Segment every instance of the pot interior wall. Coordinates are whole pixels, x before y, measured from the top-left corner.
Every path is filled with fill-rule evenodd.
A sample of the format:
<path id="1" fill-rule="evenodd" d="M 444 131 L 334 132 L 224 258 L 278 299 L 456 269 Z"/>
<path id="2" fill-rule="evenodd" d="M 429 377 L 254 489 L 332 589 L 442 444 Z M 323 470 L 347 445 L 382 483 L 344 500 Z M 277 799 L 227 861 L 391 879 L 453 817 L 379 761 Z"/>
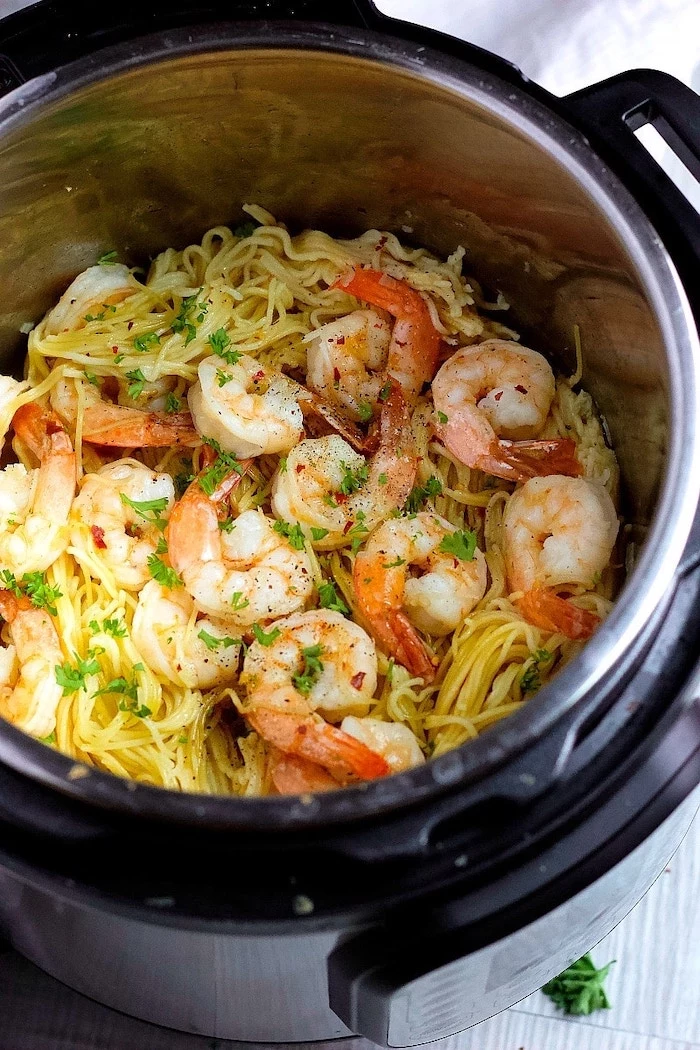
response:
<path id="1" fill-rule="evenodd" d="M 445 253 L 466 245 L 465 269 L 515 304 L 505 319 L 522 329 L 527 343 L 556 353 L 564 367 L 572 370 L 574 325 L 579 325 L 585 357 L 584 385 L 594 394 L 608 422 L 626 482 L 629 517 L 641 524 L 649 520 L 663 468 L 667 423 L 665 358 L 660 332 L 635 275 L 633 263 L 592 197 L 544 146 L 449 83 L 394 65 L 327 52 L 259 49 L 182 55 L 137 67 L 83 87 L 30 112 L 0 139 L 0 351 L 5 369 L 17 368 L 25 342 L 19 326 L 39 318 L 76 273 L 112 247 L 131 262 L 141 262 L 168 245 L 185 246 L 215 224 L 240 221 L 242 202 L 259 202 L 294 229 L 311 225 L 346 234 L 378 226 Z"/>

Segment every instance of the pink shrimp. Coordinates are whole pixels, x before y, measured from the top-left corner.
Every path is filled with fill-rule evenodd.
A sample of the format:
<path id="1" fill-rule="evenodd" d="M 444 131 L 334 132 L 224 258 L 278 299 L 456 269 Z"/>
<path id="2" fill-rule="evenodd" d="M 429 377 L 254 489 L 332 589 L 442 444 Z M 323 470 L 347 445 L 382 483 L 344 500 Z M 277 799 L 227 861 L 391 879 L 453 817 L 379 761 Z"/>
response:
<path id="1" fill-rule="evenodd" d="M 301 794 L 334 790 L 341 786 L 322 766 L 296 755 L 287 754 L 275 748 L 270 747 L 268 771 L 277 794 L 284 795 Z"/>
<path id="2" fill-rule="evenodd" d="M 535 439 L 544 427 L 555 392 L 554 374 L 543 355 L 516 343 L 495 339 L 459 350 L 441 366 L 431 385 L 436 415 L 435 431 L 451 452 L 468 466 L 508 480 L 523 481 L 533 477 L 553 474 L 577 476 L 582 472 L 576 456 L 576 445 L 571 439 Z"/>
<path id="3" fill-rule="evenodd" d="M 12 723 L 38 737 L 47 737 L 56 727 L 56 713 L 63 691 L 56 679 L 55 668 L 64 660 L 55 626 L 49 613 L 43 609 L 35 608 L 25 596 L 17 597 L 9 591 L 0 591 L 0 614 L 8 622 L 11 645 L 0 650 L 0 713 Z"/>
<path id="4" fill-rule="evenodd" d="M 395 319 L 388 353 L 387 370 L 400 384 L 408 403 L 414 403 L 424 384 L 432 379 L 437 366 L 440 342 L 439 334 L 432 322 L 425 298 L 407 283 L 380 271 L 355 267 L 350 275 L 341 276 L 331 287 L 344 290 L 362 301 L 388 311 Z"/>

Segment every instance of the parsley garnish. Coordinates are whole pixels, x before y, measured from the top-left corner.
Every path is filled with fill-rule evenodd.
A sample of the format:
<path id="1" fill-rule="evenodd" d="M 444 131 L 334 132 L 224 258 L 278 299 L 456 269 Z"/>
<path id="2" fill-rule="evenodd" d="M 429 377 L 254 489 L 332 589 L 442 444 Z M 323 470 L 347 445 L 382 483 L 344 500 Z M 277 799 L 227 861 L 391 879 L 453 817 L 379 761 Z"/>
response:
<path id="1" fill-rule="evenodd" d="M 340 505 L 331 495 L 327 494 L 323 496 L 323 502 L 332 508 L 336 508 Z"/>
<path id="2" fill-rule="evenodd" d="M 470 530 L 458 530 L 453 533 L 444 536 L 438 548 L 440 552 L 446 553 L 454 556 L 460 560 L 469 561 L 473 560 L 476 548 L 476 533 Z"/>
<path id="3" fill-rule="evenodd" d="M 123 712 L 132 714 L 138 718 L 145 718 L 151 715 L 151 709 L 144 705 L 138 703 L 138 688 L 135 678 L 129 681 L 123 677 L 119 677 L 112 680 L 103 688 L 92 695 L 118 694 L 123 698 L 118 701 L 118 709 Z M 142 664 L 135 664 L 133 670 L 138 671 L 144 669 Z"/>
<path id="4" fill-rule="evenodd" d="M 182 400 L 171 392 L 167 396 L 165 406 L 166 413 L 171 414 L 179 412 L 182 406 Z"/>
<path id="5" fill-rule="evenodd" d="M 183 299 L 178 314 L 172 321 L 171 328 L 174 333 L 185 333 L 185 347 L 196 337 L 196 327 L 194 322 L 201 323 L 206 315 L 208 307 L 205 302 L 196 302 L 201 289 L 199 291 Z M 194 309 L 199 310 L 193 320 Z"/>
<path id="6" fill-rule="evenodd" d="M 548 663 L 552 658 L 552 653 L 542 647 L 531 653 L 532 662 L 523 672 L 520 679 L 520 685 L 523 692 L 536 692 L 541 686 L 541 680 L 540 673 L 543 664 Z"/>
<path id="7" fill-rule="evenodd" d="M 216 375 L 218 386 L 221 388 L 233 380 L 234 377 L 220 369 L 216 369 Z"/>
<path id="8" fill-rule="evenodd" d="M 324 528 L 311 526 L 311 531 L 312 539 L 315 541 L 320 541 L 328 535 L 329 530 Z"/>
<path id="9" fill-rule="evenodd" d="M 351 538 L 351 551 L 356 554 L 370 530 L 364 523 L 366 515 L 360 510 L 357 515 L 355 523 L 352 528 L 348 531 L 347 536 Z"/>
<path id="10" fill-rule="evenodd" d="M 164 587 L 172 589 L 183 585 L 181 578 L 173 568 L 169 566 L 155 553 L 148 556 L 147 563 L 151 577 Z"/>
<path id="11" fill-rule="evenodd" d="M 378 476 L 378 482 L 380 485 L 384 485 L 388 484 L 388 476 L 384 473 L 383 473 Z"/>
<path id="12" fill-rule="evenodd" d="M 334 611 L 338 611 L 344 615 L 349 615 L 350 610 L 337 593 L 334 583 L 330 581 L 325 581 L 318 586 L 319 599 L 321 607 Z"/>
<path id="13" fill-rule="evenodd" d="M 127 629 L 124 623 L 119 618 L 105 618 L 101 627 L 97 620 L 91 620 L 89 624 L 90 629 L 94 634 L 103 632 L 117 638 L 125 637 L 127 634 Z"/>
<path id="14" fill-rule="evenodd" d="M 437 411 L 437 417 L 439 422 L 444 425 L 448 422 L 448 417 L 443 411 Z"/>
<path id="15" fill-rule="evenodd" d="M 314 684 L 323 670 L 323 664 L 319 658 L 323 651 L 322 645 L 318 644 L 313 646 L 301 649 L 301 654 L 304 659 L 304 665 L 301 674 L 295 674 L 292 679 L 294 685 L 297 690 L 304 695 L 308 696 Z"/>
<path id="16" fill-rule="evenodd" d="M 146 378 L 141 369 L 139 368 L 126 373 L 126 378 L 131 381 L 127 391 L 128 397 L 134 400 L 140 397 L 143 392 L 144 386 L 146 382 Z"/>
<path id="17" fill-rule="evenodd" d="M 391 392 L 392 386 L 391 382 L 386 382 L 382 387 L 378 395 L 378 399 L 382 402 L 386 402 Z"/>
<path id="18" fill-rule="evenodd" d="M 182 496 L 191 483 L 195 480 L 195 475 L 191 472 L 182 472 L 174 476 L 173 480 L 178 498 Z"/>
<path id="19" fill-rule="evenodd" d="M 118 254 L 116 250 L 111 250 L 101 255 L 97 260 L 97 264 L 101 266 L 114 265 L 116 262 Z"/>
<path id="20" fill-rule="evenodd" d="M 372 419 L 373 411 L 371 404 L 367 402 L 362 401 L 357 404 L 357 413 L 361 422 L 367 422 Z"/>
<path id="21" fill-rule="evenodd" d="M 610 1004 L 602 984 L 614 962 L 609 963 L 600 970 L 596 969 L 590 955 L 586 954 L 543 987 L 542 991 L 561 1009 L 567 1014 L 582 1016 L 588 1015 L 597 1010 L 610 1008 Z"/>
<path id="22" fill-rule="evenodd" d="M 222 327 L 208 337 L 207 341 L 213 352 L 227 363 L 231 365 L 237 364 L 242 355 L 240 352 L 228 349 L 231 344 L 231 340 L 226 330 Z M 233 378 L 229 376 L 224 382 L 226 382 Z M 217 376 L 227 374 L 217 372 Z M 220 381 L 219 382 L 220 387 L 225 384 Z"/>
<path id="23" fill-rule="evenodd" d="M 97 315 L 88 314 L 84 316 L 83 320 L 88 323 L 95 321 L 103 321 L 105 314 L 104 310 Z"/>
<path id="24" fill-rule="evenodd" d="M 259 624 L 253 622 L 251 629 L 255 638 L 262 646 L 267 647 L 271 646 L 281 634 L 281 630 L 274 626 L 271 631 L 267 633 L 264 630 Z"/>
<path id="25" fill-rule="evenodd" d="M 133 501 L 124 493 L 120 493 L 121 502 L 133 509 L 135 513 L 150 523 L 155 525 L 162 530 L 167 522 L 162 518 L 161 514 L 168 506 L 168 497 L 162 497 L 151 500 L 141 501 Z"/>
<path id="26" fill-rule="evenodd" d="M 230 603 L 234 611 L 238 611 L 243 609 L 250 605 L 249 600 L 243 598 L 242 592 L 237 591 L 232 594 Z"/>
<path id="27" fill-rule="evenodd" d="M 77 666 L 73 666 L 70 662 L 65 662 L 61 665 L 55 665 L 55 676 L 57 684 L 62 687 L 64 697 L 87 687 L 85 680 L 88 675 L 94 675 L 100 672 L 100 665 L 95 656 L 94 651 L 89 649 L 87 659 L 83 660 L 76 654 L 75 658 Z"/>
<path id="28" fill-rule="evenodd" d="M 423 486 L 415 486 L 411 491 L 404 506 L 404 510 L 408 513 L 417 513 L 420 508 L 428 499 L 433 497 L 442 493 L 443 489 L 441 480 L 434 476 L 430 476 Z"/>
<path id="29" fill-rule="evenodd" d="M 204 629 L 199 631 L 198 636 L 205 644 L 210 651 L 215 651 L 221 647 L 226 648 L 240 644 L 240 639 L 235 639 L 229 636 L 221 637 L 213 636 Z"/>
<path id="30" fill-rule="evenodd" d="M 206 437 L 202 440 L 217 452 L 217 458 L 213 464 L 199 475 L 198 480 L 200 486 L 207 496 L 211 496 L 218 486 L 231 471 L 236 471 L 240 476 L 244 473 L 243 469 L 235 455 L 223 450 L 216 440 Z"/>
<path id="31" fill-rule="evenodd" d="M 218 526 L 219 530 L 228 534 L 228 533 L 232 532 L 235 527 L 234 517 L 230 516 L 225 519 L 218 522 Z"/>
<path id="32" fill-rule="evenodd" d="M 151 331 L 138 336 L 134 338 L 133 344 L 136 350 L 141 353 L 147 352 L 150 347 L 155 347 L 160 345 L 161 339 L 157 332 Z"/>
<path id="33" fill-rule="evenodd" d="M 274 531 L 280 535 L 288 539 L 291 547 L 296 550 L 303 550 L 305 545 L 304 536 L 301 527 L 298 523 L 293 525 L 279 520 L 274 522 L 273 527 Z"/>
<path id="34" fill-rule="evenodd" d="M 344 473 L 340 485 L 339 491 L 344 495 L 350 495 L 359 490 L 367 482 L 368 478 L 369 469 L 366 462 L 354 470 L 345 463 L 341 461 L 340 465 Z"/>
<path id="35" fill-rule="evenodd" d="M 287 456 L 282 456 L 279 460 L 279 469 L 281 473 L 287 473 Z"/>
<path id="36" fill-rule="evenodd" d="M 44 737 L 38 739 L 43 743 L 47 745 L 56 745 L 56 736 L 55 732 L 51 732 L 51 733 Z"/>
<path id="37" fill-rule="evenodd" d="M 382 567 L 385 569 L 389 569 L 394 567 L 398 567 L 406 564 L 406 559 L 398 557 L 392 562 L 388 563 L 384 563 Z"/>
<path id="38" fill-rule="evenodd" d="M 98 377 L 92 372 L 85 371 L 84 375 L 86 380 L 92 385 L 97 386 L 99 385 Z"/>
<path id="39" fill-rule="evenodd" d="M 59 587 L 47 585 L 44 573 L 40 572 L 25 573 L 19 583 L 14 574 L 8 570 L 1 570 L 0 575 L 0 583 L 3 589 L 11 591 L 15 596 L 19 597 L 25 594 L 36 608 L 44 608 L 53 616 L 58 615 L 55 603 L 62 595 Z"/>

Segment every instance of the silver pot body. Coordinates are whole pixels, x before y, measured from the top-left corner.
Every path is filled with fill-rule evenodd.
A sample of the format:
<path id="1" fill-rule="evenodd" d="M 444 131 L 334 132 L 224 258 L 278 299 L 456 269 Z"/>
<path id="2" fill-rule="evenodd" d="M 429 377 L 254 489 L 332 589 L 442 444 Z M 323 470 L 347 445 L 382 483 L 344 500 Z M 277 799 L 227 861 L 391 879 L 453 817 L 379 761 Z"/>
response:
<path id="1" fill-rule="evenodd" d="M 671 590 L 699 500 L 700 446 L 697 333 L 681 286 L 661 241 L 630 196 L 576 131 L 526 94 L 480 71 L 414 44 L 375 36 L 360 30 L 261 26 L 171 33 L 104 52 L 31 82 L 0 101 L 0 353 L 7 372 L 16 369 L 23 347 L 20 326 L 41 316 L 75 274 L 111 248 L 133 260 L 197 240 L 209 226 L 239 220 L 241 203 L 260 203 L 294 229 L 309 225 L 348 235 L 373 227 L 394 230 L 443 254 L 466 246 L 465 271 L 506 296 L 527 343 L 551 351 L 563 369 L 573 370 L 575 325 L 584 349 L 584 386 L 596 397 L 621 464 L 626 518 L 638 562 L 613 614 L 539 707 L 540 716 L 571 706 L 638 651 Z M 212 1036 L 264 1041 L 328 1040 L 358 1030 L 379 1042 L 404 1047 L 458 1031 L 519 1000 L 604 936 L 641 896 L 672 853 L 690 819 L 687 808 L 660 829 L 645 855 L 639 850 L 548 916 L 392 997 L 390 1006 L 366 997 L 361 1006 L 332 1011 L 328 961 L 334 950 L 362 927 L 332 926 L 301 934 L 292 922 L 283 931 L 233 929 L 222 922 L 194 926 L 169 920 L 167 902 L 142 902 L 139 914 L 111 910 L 107 901 L 81 901 L 77 892 L 37 883 L 25 869 L 0 869 L 0 918 L 18 949 L 55 976 L 96 999 L 148 1020 Z M 30 773 L 68 791 L 78 790 L 58 755 L 51 770 L 37 748 Z M 445 783 L 461 771 L 449 758 L 435 768 Z M 9 736 L 0 740 L 0 759 L 17 764 Z M 393 804 L 404 789 L 398 783 L 381 788 Z M 510 726 L 489 737 L 507 749 Z"/>

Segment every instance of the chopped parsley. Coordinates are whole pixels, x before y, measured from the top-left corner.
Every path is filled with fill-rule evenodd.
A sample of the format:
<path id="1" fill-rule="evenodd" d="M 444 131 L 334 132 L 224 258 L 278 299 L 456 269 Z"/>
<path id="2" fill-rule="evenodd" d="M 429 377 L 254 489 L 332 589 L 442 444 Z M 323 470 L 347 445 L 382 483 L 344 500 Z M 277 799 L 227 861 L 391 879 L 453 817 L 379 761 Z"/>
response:
<path id="1" fill-rule="evenodd" d="M 315 541 L 319 541 L 325 538 L 328 534 L 329 530 L 324 528 L 311 526 L 311 531 L 312 539 Z"/>
<path id="2" fill-rule="evenodd" d="M 280 535 L 288 539 L 291 547 L 296 550 L 303 550 L 305 545 L 305 539 L 301 527 L 298 523 L 293 525 L 284 521 L 278 520 L 273 525 L 274 531 Z"/>
<path id="3" fill-rule="evenodd" d="M 176 474 L 173 478 L 175 488 L 178 499 L 182 496 L 191 483 L 195 480 L 195 475 L 190 471 L 183 471 L 183 472 Z"/>
<path id="4" fill-rule="evenodd" d="M 217 458 L 209 468 L 200 473 L 198 480 L 200 486 L 207 496 L 211 496 L 219 485 L 232 471 L 236 471 L 241 476 L 244 472 L 243 468 L 234 454 L 224 451 L 214 439 L 204 437 L 203 441 L 215 450 L 217 454 Z"/>
<path id="5" fill-rule="evenodd" d="M 204 629 L 199 631 L 198 636 L 205 644 L 210 651 L 215 651 L 220 648 L 228 648 L 240 644 L 240 639 L 235 639 L 229 636 L 221 637 L 212 635 Z"/>
<path id="6" fill-rule="evenodd" d="M 57 684 L 63 689 L 63 695 L 66 696 L 86 688 L 86 676 L 100 673 L 101 668 L 93 650 L 89 649 L 87 659 L 83 660 L 76 654 L 76 666 L 67 661 L 60 665 L 55 665 L 55 676 Z"/>
<path id="7" fill-rule="evenodd" d="M 100 633 L 105 633 L 110 635 L 115 638 L 125 637 L 127 633 L 126 625 L 118 618 L 106 618 L 100 626 L 97 620 L 91 620 L 89 626 L 93 634 Z"/>
<path id="8" fill-rule="evenodd" d="M 118 709 L 122 712 L 131 714 L 142 719 L 151 715 L 151 709 L 144 705 L 139 703 L 138 696 L 138 688 L 135 678 L 130 681 L 123 677 L 118 677 L 108 682 L 106 686 L 97 691 L 94 695 L 118 694 L 121 698 L 118 702 Z M 142 664 L 135 664 L 133 670 L 136 672 L 144 669 Z"/>
<path id="9" fill-rule="evenodd" d="M 344 495 L 348 496 L 359 490 L 367 482 L 369 471 L 368 465 L 364 463 L 354 470 L 348 466 L 345 462 L 341 461 L 340 465 L 343 471 L 343 476 L 340 485 L 339 491 Z"/>
<path id="10" fill-rule="evenodd" d="M 38 738 L 41 742 L 47 745 L 55 745 L 57 741 L 56 740 L 56 736 L 55 732 L 52 732 L 46 736 L 42 738 Z"/>
<path id="11" fill-rule="evenodd" d="M 362 401 L 357 404 L 357 413 L 361 422 L 367 422 L 371 420 L 373 415 L 373 408 L 369 402 Z"/>
<path id="12" fill-rule="evenodd" d="M 359 511 L 356 518 L 355 524 L 348 530 L 347 535 L 351 540 L 351 551 L 356 554 L 370 530 L 364 523 L 366 517 L 363 511 Z"/>
<path id="13" fill-rule="evenodd" d="M 545 985 L 542 990 L 564 1013 L 579 1016 L 586 1016 L 597 1010 L 610 1009 L 610 1004 L 602 984 L 614 962 L 611 962 L 601 969 L 596 968 L 589 954 L 586 954 Z"/>
<path id="14" fill-rule="evenodd" d="M 382 567 L 385 569 L 388 569 L 401 566 L 406 564 L 406 559 L 398 557 L 392 562 L 388 563 L 384 563 Z"/>
<path id="15" fill-rule="evenodd" d="M 146 381 L 146 378 L 141 369 L 139 368 L 132 371 L 126 372 L 126 378 L 131 381 L 127 389 L 128 396 L 133 400 L 138 399 L 143 392 Z"/>
<path id="16" fill-rule="evenodd" d="M 467 561 L 473 560 L 476 549 L 476 532 L 469 530 L 458 530 L 453 533 L 444 536 L 438 548 L 438 551 L 452 555 L 460 560 Z"/>
<path id="17" fill-rule="evenodd" d="M 0 586 L 4 589 L 11 591 L 15 596 L 20 597 L 26 595 L 34 606 L 41 609 L 45 609 L 53 616 L 58 615 L 55 603 L 62 595 L 59 587 L 48 585 L 44 572 L 25 573 L 19 583 L 14 574 L 8 570 L 0 570 Z"/>
<path id="18" fill-rule="evenodd" d="M 217 383 L 220 388 L 224 386 L 233 380 L 233 376 L 220 369 L 217 369 L 216 372 Z"/>
<path id="19" fill-rule="evenodd" d="M 181 303 L 180 310 L 172 322 L 171 326 L 173 333 L 183 333 L 185 337 L 185 347 L 196 337 L 196 323 L 201 323 L 204 319 L 208 310 L 208 304 L 204 302 L 196 302 L 202 289 L 200 288 L 198 292 L 184 298 Z"/>
<path id="20" fill-rule="evenodd" d="M 160 497 L 152 500 L 138 501 L 131 500 L 123 491 L 120 495 L 121 502 L 125 505 L 130 507 L 136 514 L 150 523 L 155 525 L 161 530 L 165 527 L 166 521 L 160 514 L 168 507 L 169 501 L 167 497 Z"/>
<path id="21" fill-rule="evenodd" d="M 378 483 L 383 486 L 388 484 L 388 476 L 384 473 L 383 473 L 378 476 Z"/>
<path id="22" fill-rule="evenodd" d="M 95 374 L 91 372 L 85 371 L 84 375 L 87 382 L 94 386 L 98 386 L 99 384 L 98 378 Z"/>
<path id="23" fill-rule="evenodd" d="M 339 596 L 336 590 L 334 583 L 330 581 L 325 581 L 318 586 L 319 599 L 321 607 L 347 615 L 350 615 L 350 609 Z"/>
<path id="24" fill-rule="evenodd" d="M 279 469 L 281 473 L 287 473 L 287 456 L 282 456 L 279 460 Z"/>
<path id="25" fill-rule="evenodd" d="M 228 534 L 232 532 L 235 527 L 235 522 L 232 516 L 230 516 L 225 519 L 219 521 L 218 526 L 219 530 Z"/>
<path id="26" fill-rule="evenodd" d="M 97 264 L 101 266 L 113 265 L 116 263 L 118 254 L 116 250 L 111 250 L 102 254 L 97 260 Z"/>
<path id="27" fill-rule="evenodd" d="M 323 496 L 323 502 L 332 508 L 338 508 L 339 504 L 331 495 L 327 494 Z"/>
<path id="28" fill-rule="evenodd" d="M 436 476 L 430 476 L 423 486 L 415 486 L 411 491 L 404 506 L 404 510 L 408 513 L 417 513 L 420 508 L 428 499 L 441 494 L 443 490 L 442 482 Z"/>
<path id="29" fill-rule="evenodd" d="M 249 599 L 244 599 L 241 591 L 235 591 L 232 596 L 230 603 L 234 611 L 238 611 L 243 609 L 250 605 Z"/>
<path id="30" fill-rule="evenodd" d="M 320 644 L 316 645 L 302 649 L 301 654 L 304 659 L 304 664 L 301 674 L 295 674 L 292 679 L 294 685 L 297 690 L 304 695 L 308 696 L 313 686 L 323 670 L 323 664 L 319 658 L 324 650 Z"/>
<path id="31" fill-rule="evenodd" d="M 148 556 L 147 563 L 149 572 L 152 578 L 158 582 L 161 586 L 171 589 L 179 587 L 183 585 L 181 578 L 173 568 L 169 566 L 159 557 L 156 552 Z"/>
<path id="32" fill-rule="evenodd" d="M 165 406 L 166 413 L 171 414 L 180 412 L 182 405 L 182 400 L 171 392 L 167 396 Z"/>
<path id="33" fill-rule="evenodd" d="M 258 643 L 265 647 L 271 646 L 281 634 L 281 630 L 275 626 L 267 634 L 259 624 L 253 622 L 251 629 L 254 636 Z"/>
<path id="34" fill-rule="evenodd" d="M 391 392 L 392 386 L 391 382 L 387 382 L 381 388 L 378 395 L 378 399 L 383 403 L 387 401 L 389 397 Z"/>
<path id="35" fill-rule="evenodd" d="M 88 314 L 84 316 L 83 320 L 88 323 L 95 321 L 102 321 L 106 315 L 104 310 L 96 315 Z"/>
<path id="36" fill-rule="evenodd" d="M 520 684 L 521 688 L 524 693 L 535 692 L 541 687 L 541 674 L 542 666 L 551 661 L 553 654 L 544 648 L 540 648 L 531 653 L 531 662 L 523 672 L 520 678 Z"/>
<path id="37" fill-rule="evenodd" d="M 135 337 L 133 341 L 134 348 L 139 352 L 142 353 L 148 352 L 149 348 L 160 346 L 161 338 L 154 330 Z"/>
<path id="38" fill-rule="evenodd" d="M 243 239 L 251 236 L 258 228 L 259 224 L 252 221 L 246 221 L 235 227 L 233 231 L 234 236 Z"/>
<path id="39" fill-rule="evenodd" d="M 231 340 L 226 330 L 222 327 L 208 337 L 207 341 L 214 354 L 220 357 L 229 365 L 233 365 L 237 364 L 243 354 L 234 350 L 230 350 Z M 219 373 L 217 370 L 217 377 L 221 374 L 225 375 L 227 373 Z M 229 376 L 225 382 L 233 378 Z M 219 381 L 220 386 L 225 385 Z"/>
<path id="40" fill-rule="evenodd" d="M 439 411 L 435 414 L 437 414 L 438 422 L 444 425 L 448 422 L 448 417 L 443 411 Z"/>

